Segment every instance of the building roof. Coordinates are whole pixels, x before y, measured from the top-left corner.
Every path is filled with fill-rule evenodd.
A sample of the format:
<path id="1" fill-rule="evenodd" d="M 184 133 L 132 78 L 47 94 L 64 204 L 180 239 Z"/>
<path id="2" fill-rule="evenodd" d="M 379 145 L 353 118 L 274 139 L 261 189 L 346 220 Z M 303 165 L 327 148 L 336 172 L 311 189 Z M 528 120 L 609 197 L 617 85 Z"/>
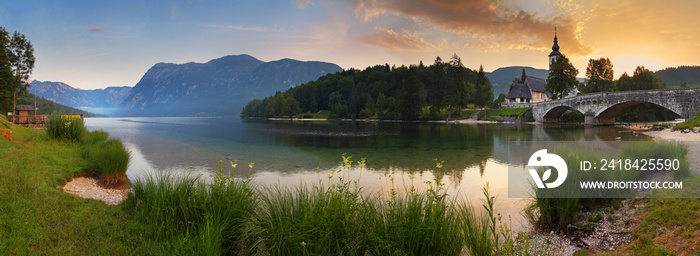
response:
<path id="1" fill-rule="evenodd" d="M 17 105 L 15 109 L 15 110 L 20 111 L 34 111 L 35 109 L 33 105 Z"/>
<path id="2" fill-rule="evenodd" d="M 545 86 L 546 82 L 544 79 L 530 76 L 526 76 L 524 83 L 526 85 L 533 91 L 536 92 L 545 92 Z"/>
<path id="3" fill-rule="evenodd" d="M 509 99 L 519 98 L 532 99 L 532 95 L 526 84 L 520 83 L 515 83 L 506 98 Z"/>

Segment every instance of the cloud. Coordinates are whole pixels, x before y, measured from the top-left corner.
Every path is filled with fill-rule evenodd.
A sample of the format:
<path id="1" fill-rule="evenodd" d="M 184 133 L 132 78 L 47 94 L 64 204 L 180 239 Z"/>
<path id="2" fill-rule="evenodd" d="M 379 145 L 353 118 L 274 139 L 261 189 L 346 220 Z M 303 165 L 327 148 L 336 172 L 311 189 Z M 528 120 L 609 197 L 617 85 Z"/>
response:
<path id="1" fill-rule="evenodd" d="M 88 29 L 90 33 L 91 32 L 99 32 L 103 31 L 108 28 L 105 26 L 94 26 L 96 27 L 91 27 Z"/>
<path id="2" fill-rule="evenodd" d="M 429 51 L 438 50 L 439 47 L 413 34 L 404 31 L 400 34 L 390 29 L 389 30 L 376 28 L 373 32 L 360 37 L 360 41 L 370 44 L 398 51 Z"/>
<path id="3" fill-rule="evenodd" d="M 296 0 L 296 4 L 298 8 L 303 9 L 309 6 L 314 5 L 314 4 L 313 0 Z"/>
<path id="4" fill-rule="evenodd" d="M 552 46 L 555 25 L 562 50 L 566 55 L 587 55 L 593 50 L 581 41 L 578 33 L 581 29 L 582 23 L 578 18 L 568 14 L 577 11 L 576 6 L 561 4 L 555 7 L 560 9 L 567 8 L 554 17 L 540 17 L 538 13 L 521 10 L 514 6 L 509 6 L 498 0 L 354 0 L 350 0 L 354 6 L 356 15 L 368 22 L 379 17 L 390 16 L 396 16 L 411 19 L 431 25 L 433 29 L 459 36 L 465 40 L 464 44 L 487 51 L 495 51 L 529 49 L 543 50 Z"/>

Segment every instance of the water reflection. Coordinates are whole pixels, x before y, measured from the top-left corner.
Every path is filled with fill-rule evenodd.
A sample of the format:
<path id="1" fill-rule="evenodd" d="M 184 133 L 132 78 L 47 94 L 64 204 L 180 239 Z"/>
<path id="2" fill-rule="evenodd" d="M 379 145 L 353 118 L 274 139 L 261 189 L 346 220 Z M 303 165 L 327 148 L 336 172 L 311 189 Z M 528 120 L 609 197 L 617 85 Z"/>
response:
<path id="1" fill-rule="evenodd" d="M 340 169 L 341 156 L 344 152 L 355 160 L 367 159 L 366 169 L 349 171 L 348 176 L 359 179 L 361 184 L 367 191 L 386 192 L 393 186 L 422 185 L 427 181 L 439 176 L 451 195 L 464 199 L 481 200 L 480 188 L 489 182 L 495 195 L 500 195 L 502 205 L 499 209 L 504 216 L 512 215 L 518 223 L 510 223 L 518 227 L 527 222 L 520 215 L 526 201 L 507 198 L 507 174 L 510 161 L 524 163 L 533 151 L 516 145 L 536 146 L 538 141 L 597 141 L 604 143 L 621 136 L 624 141 L 641 138 L 612 127 L 584 128 L 580 126 L 511 124 L 496 124 L 392 123 L 388 122 L 280 121 L 241 120 L 237 118 L 86 118 L 86 124 L 90 130 L 104 129 L 112 136 L 122 139 L 132 152 L 132 163 L 127 174 L 132 179 L 156 169 L 170 171 L 206 174 L 217 169 L 217 161 L 224 158 L 225 162 L 239 160 L 239 168 L 234 172 L 239 178 L 250 174 L 259 184 L 275 184 L 295 186 L 302 182 L 316 182 L 323 179 L 327 171 Z M 435 158 L 445 162 L 440 174 L 436 172 Z M 415 172 L 416 180 L 409 179 L 408 172 Z M 252 171 L 245 166 L 251 162 L 256 163 Z M 390 181 L 390 176 L 395 177 L 395 184 Z"/>

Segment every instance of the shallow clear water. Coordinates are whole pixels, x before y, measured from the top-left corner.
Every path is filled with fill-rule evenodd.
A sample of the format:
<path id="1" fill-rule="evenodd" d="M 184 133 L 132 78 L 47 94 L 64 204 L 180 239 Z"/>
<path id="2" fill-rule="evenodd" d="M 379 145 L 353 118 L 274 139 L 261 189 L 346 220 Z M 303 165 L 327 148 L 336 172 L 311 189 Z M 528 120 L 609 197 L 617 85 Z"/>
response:
<path id="1" fill-rule="evenodd" d="M 507 192 L 509 159 L 528 159 L 530 152 L 509 151 L 509 144 L 526 141 L 572 141 L 613 140 L 617 137 L 633 135 L 611 127 L 585 128 L 578 126 L 551 126 L 519 124 L 463 124 L 315 121 L 279 121 L 241 120 L 237 118 L 85 118 L 89 130 L 103 129 L 113 137 L 122 139 L 133 155 L 127 174 L 131 180 L 155 170 L 203 174 L 203 178 L 217 169 L 217 162 L 222 159 L 230 172 L 230 161 L 239 160 L 233 175 L 240 177 L 251 176 L 258 185 L 297 186 L 301 183 L 320 182 L 327 184 L 329 171 L 343 169 L 342 173 L 334 175 L 334 179 L 341 175 L 358 181 L 365 192 L 385 195 L 393 186 L 399 190 L 411 185 L 426 188 L 424 182 L 433 180 L 437 173 L 442 173 L 441 182 L 445 183 L 448 193 L 459 200 L 470 200 L 477 204 L 482 204 L 481 188 L 488 182 L 493 194 L 497 196 L 497 210 L 517 229 L 528 224 L 521 211 L 528 203 L 526 199 L 510 199 Z M 366 167 L 347 170 L 341 166 L 344 152 L 355 161 L 366 158 Z M 440 172 L 435 167 L 435 158 L 446 163 Z M 255 162 L 253 169 L 247 168 L 250 162 Z M 410 172 L 415 172 L 415 178 L 411 178 Z"/>

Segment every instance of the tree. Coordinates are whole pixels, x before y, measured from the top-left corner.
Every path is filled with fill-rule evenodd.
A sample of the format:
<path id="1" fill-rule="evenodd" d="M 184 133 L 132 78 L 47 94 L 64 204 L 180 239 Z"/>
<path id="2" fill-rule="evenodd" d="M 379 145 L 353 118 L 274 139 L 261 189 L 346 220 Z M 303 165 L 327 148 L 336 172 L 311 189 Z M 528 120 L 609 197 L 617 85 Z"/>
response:
<path id="1" fill-rule="evenodd" d="M 444 105 L 445 90 L 447 82 L 446 75 L 446 66 L 439 56 L 438 56 L 433 64 L 430 68 L 432 72 L 431 83 L 430 88 L 428 92 L 428 103 L 435 109 L 439 112 L 439 111 Z"/>
<path id="2" fill-rule="evenodd" d="M 281 114 L 280 116 L 290 117 L 291 118 L 295 116 L 300 114 L 301 111 L 300 107 L 300 103 L 294 98 L 290 96 L 288 96 L 284 99 L 283 103 L 284 102 L 281 109 Z"/>
<path id="3" fill-rule="evenodd" d="M 504 102 L 507 95 L 503 93 L 500 93 L 498 97 L 494 102 L 492 106 L 492 108 L 500 108 L 502 103 Z"/>
<path id="4" fill-rule="evenodd" d="M 12 91 L 12 85 L 14 81 L 11 68 L 10 67 L 9 49 L 10 45 L 10 40 L 9 33 L 2 27 L 0 27 L 0 112 L 4 113 L 7 112 L 12 111 L 13 104 Z"/>
<path id="5" fill-rule="evenodd" d="M 643 66 L 638 66 L 634 71 L 632 79 L 634 83 L 634 90 L 662 89 L 666 87 L 665 83 L 657 76 L 651 71 L 647 69 Z"/>
<path id="6" fill-rule="evenodd" d="M 625 72 L 620 77 L 617 81 L 616 83 L 616 87 L 619 91 L 623 91 L 634 90 L 634 82 L 630 76 Z"/>
<path id="7" fill-rule="evenodd" d="M 588 66 L 586 70 L 586 76 L 588 80 L 581 86 L 580 91 L 583 93 L 591 93 L 605 91 L 615 91 L 614 75 L 613 66 L 611 62 L 608 58 L 602 58 L 598 59 L 589 59 Z"/>
<path id="8" fill-rule="evenodd" d="M 494 95 L 493 96 L 493 91 L 492 86 L 489 79 L 485 76 L 485 72 L 483 70 L 483 66 L 480 66 L 478 73 L 476 86 L 476 90 L 474 98 L 474 101 L 476 105 L 483 108 L 492 104 Z"/>
<path id="9" fill-rule="evenodd" d="M 19 33 L 16 30 L 11 37 L 9 51 L 8 50 L 9 60 L 15 79 L 13 89 L 13 110 L 16 106 L 17 97 L 19 93 L 25 91 L 29 84 L 26 84 L 24 80 L 28 79 L 33 70 L 35 60 L 33 47 L 30 41 L 26 39 L 25 35 Z"/>
<path id="10" fill-rule="evenodd" d="M 552 94 L 553 99 L 560 99 L 567 95 L 571 91 L 580 83 L 575 79 L 578 74 L 578 70 L 573 66 L 569 60 L 565 55 L 561 55 L 552 63 L 545 88 L 548 91 Z"/>
<path id="11" fill-rule="evenodd" d="M 424 85 L 419 79 L 416 70 L 412 67 L 409 71 L 401 98 L 400 99 L 400 106 L 401 118 L 405 120 L 414 120 L 418 119 L 421 110 L 424 104 L 423 99 L 424 89 Z"/>
<path id="12" fill-rule="evenodd" d="M 448 72 L 447 86 L 445 92 L 444 105 L 449 107 L 452 109 L 458 109 L 463 106 L 465 106 L 469 97 L 469 93 L 473 88 L 473 84 L 467 84 L 464 71 L 466 70 L 461 61 L 461 58 L 454 54 L 449 63 L 447 72 Z M 451 110 L 448 118 L 451 117 Z"/>

